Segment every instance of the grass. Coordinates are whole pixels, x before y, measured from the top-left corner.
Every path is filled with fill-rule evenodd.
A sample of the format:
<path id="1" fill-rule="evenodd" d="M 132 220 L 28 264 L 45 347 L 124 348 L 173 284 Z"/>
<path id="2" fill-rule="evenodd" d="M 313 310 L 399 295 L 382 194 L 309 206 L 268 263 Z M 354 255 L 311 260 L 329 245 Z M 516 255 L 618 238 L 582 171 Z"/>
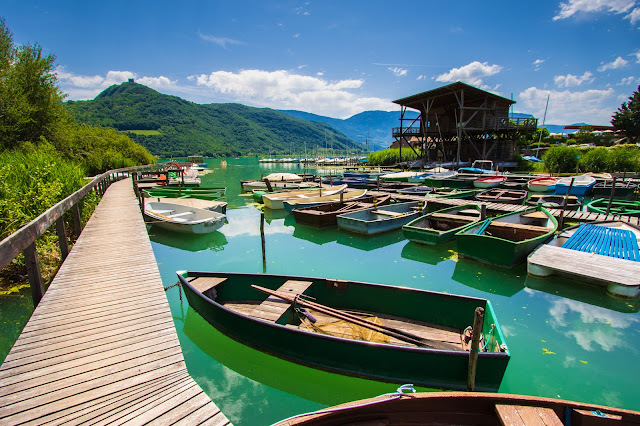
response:
<path id="1" fill-rule="evenodd" d="M 162 134 L 158 130 L 154 130 L 127 130 L 126 132 L 144 136 L 157 136 Z"/>

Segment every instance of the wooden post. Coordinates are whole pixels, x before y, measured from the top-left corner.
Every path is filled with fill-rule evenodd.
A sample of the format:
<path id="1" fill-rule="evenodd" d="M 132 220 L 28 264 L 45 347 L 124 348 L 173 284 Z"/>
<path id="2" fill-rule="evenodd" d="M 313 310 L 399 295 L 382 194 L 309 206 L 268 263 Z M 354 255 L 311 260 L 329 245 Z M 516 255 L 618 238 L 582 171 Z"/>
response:
<path id="1" fill-rule="evenodd" d="M 559 232 L 563 228 L 564 214 L 568 202 L 568 198 L 571 190 L 573 186 L 575 178 L 572 178 L 568 189 L 563 201 L 563 205 L 561 210 L 560 217 L 558 221 L 558 228 Z"/>
<path id="2" fill-rule="evenodd" d="M 377 189 L 379 192 L 380 184 L 380 176 L 378 173 L 377 178 Z"/>
<path id="3" fill-rule="evenodd" d="M 485 203 L 481 203 L 480 206 L 480 220 L 483 221 L 486 219 L 487 215 L 487 207 Z"/>
<path id="4" fill-rule="evenodd" d="M 72 208 L 73 217 L 74 221 L 75 235 L 77 239 L 80 235 L 82 231 L 82 226 L 80 212 L 78 203 L 76 203 Z"/>
<path id="5" fill-rule="evenodd" d="M 265 240 L 264 227 L 265 217 L 264 212 L 261 212 L 260 225 L 261 244 L 262 248 L 262 255 L 263 267 L 267 266 L 266 265 L 266 259 Z"/>
<path id="6" fill-rule="evenodd" d="M 265 185 L 266 183 L 267 191 L 269 192 L 273 192 L 273 189 L 269 180 L 270 179 L 264 179 Z"/>
<path id="7" fill-rule="evenodd" d="M 609 215 L 610 210 L 613 198 L 614 198 L 614 194 L 616 186 L 616 178 L 614 175 L 612 184 L 611 193 L 608 202 L 605 214 L 608 215 Z"/>
<path id="8" fill-rule="evenodd" d="M 62 216 L 56 220 L 56 225 L 57 235 L 59 240 L 59 244 L 61 252 L 62 261 L 64 261 L 68 255 L 69 251 L 67 237 L 64 224 L 64 220 Z"/>
<path id="9" fill-rule="evenodd" d="M 41 273 L 39 265 L 35 243 L 34 240 L 24 251 L 25 260 L 34 306 L 36 308 L 44 294 L 44 290 Z"/>
<path id="10" fill-rule="evenodd" d="M 475 380 L 480 339 L 484 318 L 484 309 L 481 307 L 477 307 L 475 311 L 473 327 L 472 328 L 472 334 L 471 347 L 469 353 L 468 375 L 467 390 L 469 391 L 473 391 L 475 387 Z"/>
<path id="11" fill-rule="evenodd" d="M 343 203 L 344 201 L 344 192 L 341 192 L 340 195 L 340 202 Z"/>

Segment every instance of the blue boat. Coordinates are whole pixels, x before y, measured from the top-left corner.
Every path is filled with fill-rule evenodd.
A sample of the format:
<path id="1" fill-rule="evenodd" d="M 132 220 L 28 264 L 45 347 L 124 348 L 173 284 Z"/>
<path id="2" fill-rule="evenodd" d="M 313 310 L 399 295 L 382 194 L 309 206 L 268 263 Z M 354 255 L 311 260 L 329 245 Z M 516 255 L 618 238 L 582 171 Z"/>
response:
<path id="1" fill-rule="evenodd" d="M 365 210 L 337 215 L 337 223 L 339 228 L 352 232 L 367 235 L 371 235 L 399 229 L 404 225 L 422 215 L 422 211 L 423 203 L 415 201 L 414 202 L 400 203 L 383 206 L 369 208 Z"/>
<path id="2" fill-rule="evenodd" d="M 555 193 L 561 195 L 566 195 L 571 185 L 571 181 L 573 180 L 573 186 L 571 187 L 571 191 L 569 195 L 584 196 L 590 193 L 595 185 L 596 179 L 588 175 L 581 175 L 577 176 L 565 177 L 556 181 Z"/>

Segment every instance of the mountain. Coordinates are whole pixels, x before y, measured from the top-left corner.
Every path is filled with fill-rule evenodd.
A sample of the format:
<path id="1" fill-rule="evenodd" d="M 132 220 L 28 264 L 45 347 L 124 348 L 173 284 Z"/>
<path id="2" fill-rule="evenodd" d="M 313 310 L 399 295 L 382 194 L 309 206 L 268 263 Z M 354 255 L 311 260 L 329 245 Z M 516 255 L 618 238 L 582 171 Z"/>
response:
<path id="1" fill-rule="evenodd" d="M 366 111 L 355 115 L 346 119 L 337 119 L 294 110 L 282 110 L 280 111 L 293 117 L 308 120 L 314 122 L 322 122 L 330 125 L 353 140 L 365 145 L 368 140 L 369 150 L 387 149 L 393 141 L 392 132 L 392 128 L 400 126 L 400 113 L 397 111 L 393 112 L 379 111 Z M 407 111 L 405 118 L 414 119 L 419 115 L 417 111 Z M 406 126 L 411 123 L 405 123 Z"/>
<path id="2" fill-rule="evenodd" d="M 248 107 L 240 104 L 196 104 L 177 97 L 162 94 L 146 86 L 132 82 L 126 82 L 106 89 L 93 100 L 83 101 L 69 101 L 65 103 L 79 122 L 114 128 L 127 134 L 137 142 L 144 146 L 153 154 L 161 156 L 174 156 L 199 155 L 223 157 L 227 156 L 280 154 L 285 155 L 301 155 L 312 150 L 316 145 L 321 148 L 327 146 L 338 152 L 356 146 L 360 149 L 365 147 L 353 141 L 326 123 L 296 118 L 273 109 Z"/>

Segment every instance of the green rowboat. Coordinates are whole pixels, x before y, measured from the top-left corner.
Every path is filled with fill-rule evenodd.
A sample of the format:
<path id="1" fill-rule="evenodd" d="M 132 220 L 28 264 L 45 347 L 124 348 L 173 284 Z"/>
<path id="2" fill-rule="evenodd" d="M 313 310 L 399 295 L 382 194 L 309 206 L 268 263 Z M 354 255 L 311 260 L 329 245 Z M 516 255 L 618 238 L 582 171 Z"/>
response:
<path id="1" fill-rule="evenodd" d="M 179 271 L 178 276 L 190 306 L 219 331 L 242 343 L 291 361 L 344 374 L 359 376 L 385 382 L 410 383 L 439 388 L 466 389 L 469 353 L 465 337 L 474 320 L 474 311 L 479 307 L 484 309 L 481 345 L 477 363 L 476 388 L 480 390 L 497 390 L 510 357 L 503 334 L 490 302 L 484 299 L 376 284 L 319 278 L 257 274 Z"/>
<path id="2" fill-rule="evenodd" d="M 532 252 L 535 248 L 551 239 L 558 226 L 556 219 L 542 206 L 536 207 L 491 218 L 464 228 L 456 234 L 457 249 L 460 256 L 503 267 L 511 268 L 524 262 L 528 254 Z"/>
<path id="3" fill-rule="evenodd" d="M 472 189 L 462 189 L 443 187 L 445 188 L 437 188 L 433 191 L 426 195 L 428 197 L 443 198 L 456 198 L 461 199 L 474 198 L 476 194 L 484 190 Z"/>
<path id="4" fill-rule="evenodd" d="M 627 201 L 613 200 L 608 213 L 612 215 L 640 216 L 640 201 Z M 601 198 L 591 201 L 587 206 L 587 211 L 604 214 L 606 213 L 609 200 L 610 199 Z"/>
<path id="5" fill-rule="evenodd" d="M 224 192 L 193 192 L 189 191 L 175 192 L 167 192 L 152 190 L 147 190 L 143 191 L 151 198 L 192 198 L 206 200 L 217 200 L 224 196 Z"/>
<path id="6" fill-rule="evenodd" d="M 402 227 L 403 236 L 411 241 L 422 244 L 433 245 L 454 239 L 457 232 L 473 223 L 477 223 L 480 219 L 480 206 L 475 204 L 467 204 L 469 205 L 456 206 L 443 209 L 422 216 Z"/>

